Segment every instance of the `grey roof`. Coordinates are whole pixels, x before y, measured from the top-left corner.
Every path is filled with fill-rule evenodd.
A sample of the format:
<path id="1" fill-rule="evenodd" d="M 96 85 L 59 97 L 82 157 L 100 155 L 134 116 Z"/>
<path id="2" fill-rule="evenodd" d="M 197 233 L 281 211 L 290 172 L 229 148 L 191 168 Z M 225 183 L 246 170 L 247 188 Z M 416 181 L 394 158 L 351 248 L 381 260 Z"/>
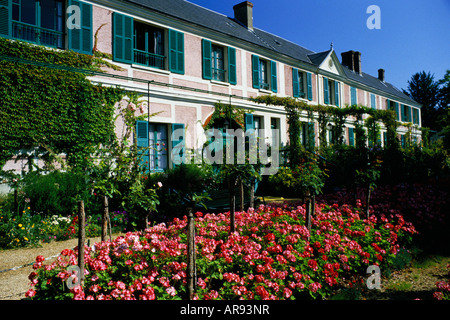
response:
<path id="1" fill-rule="evenodd" d="M 326 57 L 330 50 L 317 53 L 292 42 L 257 28 L 249 30 L 244 26 L 234 19 L 184 0 L 124 0 L 126 1 L 163 14 L 172 17 L 222 33 L 227 35 L 259 46 L 315 66 L 318 66 Z M 346 76 L 350 79 L 374 88 L 410 101 L 416 105 L 418 104 L 409 97 L 389 83 L 383 82 L 374 77 L 364 73 L 360 75 L 343 66 Z"/>
<path id="2" fill-rule="evenodd" d="M 322 63 L 330 53 L 332 51 L 330 48 L 330 50 L 322 52 L 312 54 L 308 55 L 309 58 L 312 63 L 316 66 L 320 66 Z"/>
<path id="3" fill-rule="evenodd" d="M 418 105 L 418 103 L 412 99 L 407 95 L 397 88 L 391 84 L 380 80 L 376 77 L 370 75 L 366 73 L 362 72 L 361 75 L 345 66 L 342 66 L 345 74 L 350 79 L 387 93 L 394 95 L 405 100 L 409 101 L 413 104 Z"/>

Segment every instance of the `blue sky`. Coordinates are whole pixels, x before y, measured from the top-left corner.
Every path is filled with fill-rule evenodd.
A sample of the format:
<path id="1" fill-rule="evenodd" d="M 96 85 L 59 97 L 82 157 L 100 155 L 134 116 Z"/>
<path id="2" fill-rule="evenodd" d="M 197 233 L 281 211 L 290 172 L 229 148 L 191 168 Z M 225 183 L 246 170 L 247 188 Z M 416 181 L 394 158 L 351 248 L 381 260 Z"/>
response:
<path id="1" fill-rule="evenodd" d="M 443 78 L 446 70 L 450 68 L 450 0 L 338 0 L 252 0 L 254 6 L 253 11 L 255 27 L 280 36 L 315 52 L 329 50 L 331 41 L 339 59 L 341 59 L 341 53 L 350 50 L 361 51 L 362 71 L 377 77 L 379 67 L 385 69 L 386 81 L 401 89 L 407 89 L 407 82 L 414 73 L 421 71 L 431 72 L 437 80 Z M 242 0 L 188 0 L 193 3 L 228 16 L 233 17 L 233 6 Z M 377 5 L 380 9 L 381 29 L 370 30 L 365 24 L 371 15 L 366 12 L 369 5 Z"/>

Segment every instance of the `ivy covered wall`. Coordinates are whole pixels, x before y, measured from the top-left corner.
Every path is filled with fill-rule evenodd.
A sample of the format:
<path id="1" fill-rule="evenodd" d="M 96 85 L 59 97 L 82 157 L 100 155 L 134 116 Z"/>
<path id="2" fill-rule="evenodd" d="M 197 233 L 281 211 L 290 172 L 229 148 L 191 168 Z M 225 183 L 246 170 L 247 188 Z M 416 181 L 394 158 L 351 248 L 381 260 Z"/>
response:
<path id="1" fill-rule="evenodd" d="M 109 140 L 114 136 L 114 104 L 123 97 L 122 89 L 93 85 L 83 73 L 72 72 L 18 62 L 7 61 L 1 56 L 12 57 L 77 68 L 95 70 L 99 70 L 102 61 L 96 57 L 68 51 L 54 50 L 17 41 L 0 38 L 0 168 L 20 150 L 37 147 L 45 153 L 50 149 L 55 153 L 65 153 L 69 162 L 73 165 L 81 165 L 82 161 L 92 147 Z"/>

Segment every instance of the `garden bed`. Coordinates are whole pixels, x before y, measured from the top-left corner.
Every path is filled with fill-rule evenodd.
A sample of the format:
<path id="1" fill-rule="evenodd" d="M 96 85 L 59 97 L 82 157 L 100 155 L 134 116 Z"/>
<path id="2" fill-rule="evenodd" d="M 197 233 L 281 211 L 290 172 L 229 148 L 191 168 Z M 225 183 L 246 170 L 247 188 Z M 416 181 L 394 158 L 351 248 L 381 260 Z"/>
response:
<path id="1" fill-rule="evenodd" d="M 316 208 L 312 231 L 308 242 L 309 231 L 305 228 L 305 207 L 289 208 L 285 206 L 261 206 L 258 210 L 236 213 L 236 233 L 229 234 L 229 214 L 197 214 L 196 222 L 197 232 L 197 278 L 196 299 L 299 299 L 328 298 L 340 289 L 353 287 L 365 283 L 367 265 L 379 264 L 382 269 L 392 265 L 401 246 L 407 245 L 416 230 L 397 213 L 387 217 L 364 219 L 359 210 L 346 205 L 330 207 L 320 203 Z M 97 243 L 94 252 L 87 248 L 85 253 L 86 273 L 84 291 L 78 286 L 70 291 L 65 284 L 70 275 L 66 267 L 77 263 L 77 250 L 64 250 L 61 257 L 54 263 L 45 266 L 42 262 L 42 257 L 38 257 L 34 266 L 35 271 L 29 276 L 34 286 L 27 293 L 28 298 L 37 299 L 186 299 L 186 218 L 176 219 L 170 225 L 160 224 L 141 232 L 129 233 L 110 242 Z"/>

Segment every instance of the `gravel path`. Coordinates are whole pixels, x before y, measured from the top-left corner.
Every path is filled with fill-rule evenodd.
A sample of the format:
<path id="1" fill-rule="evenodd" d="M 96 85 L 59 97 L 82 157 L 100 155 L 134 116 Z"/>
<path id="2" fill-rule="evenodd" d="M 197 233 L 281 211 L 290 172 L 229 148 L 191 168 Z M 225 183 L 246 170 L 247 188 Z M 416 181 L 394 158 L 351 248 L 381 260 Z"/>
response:
<path id="1" fill-rule="evenodd" d="M 38 255 L 41 255 L 47 258 L 57 255 L 64 249 L 70 249 L 76 247 L 78 244 L 78 238 L 65 241 L 58 241 L 42 244 L 42 247 L 4 250 L 0 250 L 0 271 L 26 265 L 27 266 L 4 272 L 0 272 L 0 300 L 19 300 L 25 298 L 24 294 L 30 288 L 28 276 L 33 270 L 32 265 L 27 265 L 33 263 Z M 90 243 L 93 244 L 100 241 L 100 237 L 90 238 Z M 57 258 L 53 258 L 45 261 L 45 265 L 55 260 Z"/>

